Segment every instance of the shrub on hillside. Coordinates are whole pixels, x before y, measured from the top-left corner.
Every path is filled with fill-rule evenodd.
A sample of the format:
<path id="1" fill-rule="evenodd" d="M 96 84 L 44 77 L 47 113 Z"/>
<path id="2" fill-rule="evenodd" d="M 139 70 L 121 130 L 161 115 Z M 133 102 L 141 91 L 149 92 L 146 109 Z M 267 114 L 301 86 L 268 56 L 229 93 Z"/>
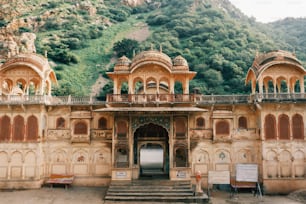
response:
<path id="1" fill-rule="evenodd" d="M 120 22 L 126 21 L 129 16 L 129 14 L 125 11 L 121 9 L 110 9 L 110 13 L 114 15 L 112 15 L 112 19 L 113 19 Z"/>
<path id="2" fill-rule="evenodd" d="M 165 24 L 171 20 L 168 16 L 164 15 L 158 15 L 156 16 L 150 16 L 148 17 L 146 22 L 150 25 L 154 26 L 155 25 L 160 25 L 158 26 Z"/>
<path id="3" fill-rule="evenodd" d="M 114 44 L 113 49 L 117 54 L 118 57 L 120 57 L 124 55 L 128 57 L 128 58 L 132 58 L 133 57 L 133 53 L 134 51 L 139 49 L 139 45 L 138 41 L 130 39 L 124 39 L 121 41 L 119 41 Z"/>

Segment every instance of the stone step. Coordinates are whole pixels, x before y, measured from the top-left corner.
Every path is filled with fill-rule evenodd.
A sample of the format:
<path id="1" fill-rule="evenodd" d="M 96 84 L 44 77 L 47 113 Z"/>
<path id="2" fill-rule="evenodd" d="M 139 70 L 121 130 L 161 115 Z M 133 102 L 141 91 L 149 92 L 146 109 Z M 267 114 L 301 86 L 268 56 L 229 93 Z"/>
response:
<path id="1" fill-rule="evenodd" d="M 165 197 L 151 196 L 144 196 L 140 197 L 134 196 L 129 197 L 125 196 L 107 196 L 106 195 L 105 200 L 112 201 L 116 201 L 135 202 L 141 201 L 160 202 L 173 202 L 192 203 L 208 203 L 209 201 L 208 197 L 204 194 L 203 196 L 169 196 Z"/>
<path id="2" fill-rule="evenodd" d="M 194 196 L 194 189 L 190 181 L 181 181 L 159 180 L 134 180 L 132 181 L 112 181 L 106 194 L 105 200 L 112 201 L 121 201 L 128 202 L 139 201 L 162 202 L 167 202 L 198 203 L 202 203 L 208 201 L 208 198 L 206 194 L 202 196 Z"/>
<path id="3" fill-rule="evenodd" d="M 154 192 L 192 192 L 194 191 L 189 188 L 181 188 L 175 189 L 168 187 L 170 188 L 152 188 L 148 187 L 138 188 L 123 188 L 109 187 L 108 191 L 111 192 L 115 192 L 119 191 L 124 192 L 145 192 L 149 190 L 149 191 Z"/>
<path id="4" fill-rule="evenodd" d="M 108 192 L 107 195 L 111 195 L 111 196 L 115 195 L 120 196 L 178 196 L 176 195 L 183 196 L 192 196 L 195 194 L 192 192 L 179 192 L 181 193 L 173 192 Z"/>
<path id="5" fill-rule="evenodd" d="M 162 180 L 158 181 L 154 180 L 136 180 L 134 181 L 112 181 L 111 185 L 116 186 L 124 186 L 128 185 L 135 186 L 139 185 L 143 186 L 147 185 L 152 186 L 180 186 L 189 185 L 192 183 L 189 181 L 172 181 Z"/>

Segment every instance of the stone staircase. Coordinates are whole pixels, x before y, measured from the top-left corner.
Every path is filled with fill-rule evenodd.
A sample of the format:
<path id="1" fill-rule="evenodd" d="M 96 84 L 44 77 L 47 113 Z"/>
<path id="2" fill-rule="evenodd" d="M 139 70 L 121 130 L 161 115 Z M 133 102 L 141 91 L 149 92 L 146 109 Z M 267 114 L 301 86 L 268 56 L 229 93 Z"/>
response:
<path id="1" fill-rule="evenodd" d="M 112 181 L 108 189 L 105 197 L 105 201 L 112 201 L 135 202 L 157 202 L 186 203 L 208 203 L 209 200 L 207 195 L 197 196 L 194 195 L 194 189 L 189 181 L 181 181 L 159 180 L 136 180 L 132 181 Z"/>

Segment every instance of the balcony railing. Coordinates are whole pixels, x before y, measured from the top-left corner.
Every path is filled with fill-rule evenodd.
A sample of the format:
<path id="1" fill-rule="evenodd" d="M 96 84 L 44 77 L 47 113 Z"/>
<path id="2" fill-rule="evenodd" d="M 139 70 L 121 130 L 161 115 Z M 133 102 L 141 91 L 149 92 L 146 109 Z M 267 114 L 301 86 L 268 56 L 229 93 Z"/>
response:
<path id="1" fill-rule="evenodd" d="M 257 94 L 243 95 L 212 95 L 190 94 L 109 94 L 106 101 L 100 99 L 96 97 L 86 96 L 79 97 L 67 96 L 57 96 L 35 95 L 25 95 L 21 96 L 15 95 L 0 95 L 0 104 L 10 105 L 19 104 L 34 104 L 57 105 L 102 105 L 107 103 L 110 104 L 125 104 L 123 103 L 132 104 L 151 104 L 182 103 L 207 104 L 229 104 L 262 102 L 295 101 L 293 102 L 302 101 L 306 101 L 306 93 L 267 93 L 261 94 L 255 93 Z"/>

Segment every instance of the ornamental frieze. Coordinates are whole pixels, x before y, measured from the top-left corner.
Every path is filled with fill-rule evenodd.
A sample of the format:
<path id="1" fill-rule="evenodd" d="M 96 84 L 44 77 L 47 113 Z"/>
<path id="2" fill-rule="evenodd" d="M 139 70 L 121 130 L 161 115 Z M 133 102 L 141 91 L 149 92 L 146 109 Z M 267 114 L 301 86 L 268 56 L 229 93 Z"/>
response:
<path id="1" fill-rule="evenodd" d="M 54 129 L 52 130 L 48 130 L 47 139 L 50 140 L 55 140 L 66 139 L 70 139 L 70 129 L 58 130 Z"/>
<path id="2" fill-rule="evenodd" d="M 143 125 L 151 123 L 159 125 L 163 127 L 169 132 L 170 130 L 170 117 L 149 116 L 147 117 L 133 117 L 132 120 L 132 130 L 133 132 L 138 128 Z"/>

